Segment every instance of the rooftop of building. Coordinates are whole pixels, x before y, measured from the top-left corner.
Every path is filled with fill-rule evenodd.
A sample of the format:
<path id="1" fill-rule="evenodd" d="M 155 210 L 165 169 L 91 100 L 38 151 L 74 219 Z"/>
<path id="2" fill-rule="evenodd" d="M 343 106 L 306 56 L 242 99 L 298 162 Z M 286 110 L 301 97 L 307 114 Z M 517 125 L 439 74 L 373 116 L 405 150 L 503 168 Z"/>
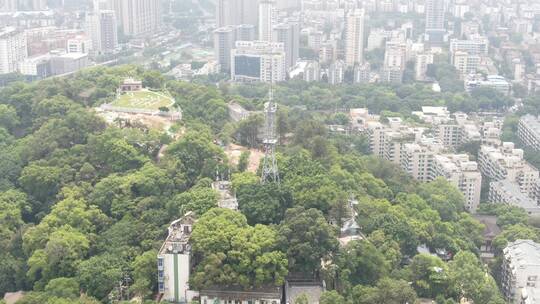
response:
<path id="1" fill-rule="evenodd" d="M 512 198 L 512 204 L 523 208 L 527 210 L 532 209 L 540 208 L 534 200 L 522 192 L 518 184 L 515 183 L 506 179 L 498 181 L 494 181 L 490 183 L 490 189 L 492 189 L 504 192 L 507 195 Z"/>
<path id="2" fill-rule="evenodd" d="M 506 258 L 511 260 L 513 264 L 517 267 L 540 266 L 540 244 L 535 242 L 531 240 L 526 240 L 520 239 L 513 242 L 508 243 L 507 247 L 503 251 Z"/>
<path id="3" fill-rule="evenodd" d="M 194 213 L 190 211 L 180 218 L 172 222 L 171 223 L 168 228 L 168 235 L 165 241 L 159 251 L 159 254 L 168 254 L 172 253 L 181 252 L 185 250 L 189 251 L 190 248 L 188 243 L 191 236 L 193 224 L 196 222 L 196 217 Z"/>

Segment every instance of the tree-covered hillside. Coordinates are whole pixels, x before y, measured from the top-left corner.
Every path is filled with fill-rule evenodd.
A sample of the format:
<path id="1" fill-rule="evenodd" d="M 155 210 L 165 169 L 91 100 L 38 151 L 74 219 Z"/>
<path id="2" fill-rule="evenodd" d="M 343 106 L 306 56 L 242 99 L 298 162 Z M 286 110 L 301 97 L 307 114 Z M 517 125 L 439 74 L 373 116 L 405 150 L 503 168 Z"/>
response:
<path id="1" fill-rule="evenodd" d="M 19 290 L 29 291 L 20 303 L 103 303 L 124 298 L 152 299 L 156 291 L 156 254 L 165 237 L 168 224 L 190 210 L 198 215 L 192 238 L 195 263 L 191 283 L 196 288 L 218 284 L 234 284 L 249 287 L 265 284 L 281 284 L 289 273 L 317 274 L 326 280 L 329 291 L 323 295 L 322 303 L 414 303 L 420 297 L 437 299 L 438 303 L 454 303 L 464 296 L 479 304 L 504 303 L 489 270 L 478 258 L 478 247 L 482 240 L 482 225 L 465 212 L 461 193 L 443 180 L 419 185 L 394 166 L 362 153 L 362 138 L 341 137 L 328 133 L 320 114 L 282 106 L 278 116 L 278 131 L 285 139 L 279 149 L 278 156 L 281 184 L 260 184 L 256 174 L 230 163 L 220 143 L 234 142 L 241 131 L 252 135 L 257 123 L 243 125 L 229 121 L 226 101 L 234 99 L 253 109 L 262 107 L 262 90 L 249 98 L 254 87 L 221 88 L 168 80 L 158 73 L 129 66 L 86 70 L 70 78 L 58 78 L 27 84 L 17 83 L 0 90 L 0 293 Z M 91 107 L 111 101 L 119 83 L 128 76 L 142 79 L 145 86 L 168 91 L 183 110 L 184 120 L 172 128 L 176 134 L 135 124 L 107 124 Z M 363 105 L 354 101 L 375 94 L 364 87 L 352 87 L 316 93 L 321 88 L 307 87 L 283 102 L 288 106 L 305 105 L 309 108 L 329 108 L 312 104 L 317 100 L 330 105 L 329 97 L 339 92 L 344 107 Z M 240 212 L 217 208 L 217 197 L 210 184 L 216 171 L 232 173 L 231 179 L 239 201 Z M 340 224 L 351 216 L 347 201 L 353 196 L 356 200 L 357 221 L 365 237 L 341 247 L 337 239 Z M 507 217 L 504 242 L 526 232 L 537 239 L 539 232 L 516 217 Z M 453 258 L 447 262 L 435 256 L 416 253 L 419 245 L 448 251 Z M 403 100 L 410 95 L 424 94 L 427 101 L 428 91 L 413 92 L 400 98 L 399 88 L 380 87 L 381 91 Z M 281 87 L 280 97 L 293 88 Z M 119 289 L 120 281 L 129 289 Z M 503 212 L 491 209 L 485 212 Z"/>

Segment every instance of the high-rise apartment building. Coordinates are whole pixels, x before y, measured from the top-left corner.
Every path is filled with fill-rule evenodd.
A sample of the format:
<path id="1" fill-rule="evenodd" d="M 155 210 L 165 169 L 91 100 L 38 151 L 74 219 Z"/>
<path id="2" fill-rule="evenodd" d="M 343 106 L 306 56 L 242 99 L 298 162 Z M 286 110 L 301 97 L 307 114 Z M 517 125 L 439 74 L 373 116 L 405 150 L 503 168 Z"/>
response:
<path id="1" fill-rule="evenodd" d="M 286 73 L 285 68 L 285 53 L 283 43 L 270 42 L 264 41 L 236 41 L 236 48 L 231 51 L 231 78 L 233 81 L 250 82 L 277 82 L 285 80 Z"/>
<path id="2" fill-rule="evenodd" d="M 19 62 L 23 61 L 27 56 L 27 46 L 25 33 L 13 27 L 5 27 L 0 33 L 0 74 L 4 74 L 11 73 L 17 71 Z"/>
<path id="3" fill-rule="evenodd" d="M 108 53 L 113 51 L 118 47 L 117 26 L 117 22 L 115 12 L 112 10 L 96 10 L 94 13 L 87 16 L 87 31 L 92 40 L 94 50 L 99 53 Z"/>
<path id="4" fill-rule="evenodd" d="M 445 0 L 426 0 L 425 5 L 425 9 L 426 21 L 425 28 L 426 40 L 431 43 L 440 43 L 444 41 L 444 37 L 446 33 L 445 24 Z"/>
<path id="5" fill-rule="evenodd" d="M 274 27 L 273 40 L 277 42 L 283 43 L 285 49 L 286 59 L 286 68 L 289 69 L 295 65 L 299 55 L 299 44 L 300 28 L 299 23 L 295 22 L 289 22 L 287 23 L 281 23 L 275 26 Z"/>
<path id="6" fill-rule="evenodd" d="M 275 5 L 275 0 L 260 0 L 259 5 L 259 25 L 258 23 L 259 35 L 258 40 L 262 41 L 266 41 L 270 42 L 273 41 L 273 27 L 276 23 L 277 13 Z"/>
<path id="7" fill-rule="evenodd" d="M 407 44 L 399 41 L 388 41 L 386 45 L 382 80 L 386 82 L 397 83 L 402 83 L 403 73 L 406 67 L 407 55 Z"/>
<path id="8" fill-rule="evenodd" d="M 218 28 L 231 25 L 250 24 L 254 26 L 258 26 L 258 15 L 257 13 L 259 4 L 259 0 L 218 0 L 216 7 L 216 24 Z"/>
<path id="9" fill-rule="evenodd" d="M 242 24 L 236 27 L 236 40 L 241 41 L 251 41 L 256 40 L 256 28 L 254 25 L 250 24 Z"/>
<path id="10" fill-rule="evenodd" d="M 345 25 L 345 59 L 347 66 L 351 67 L 357 64 L 363 64 L 364 60 L 364 34 L 365 12 L 363 9 L 353 9 L 348 12 L 346 16 Z"/>
<path id="11" fill-rule="evenodd" d="M 146 36 L 155 33 L 159 28 L 161 21 L 161 2 L 158 0 L 114 0 L 114 9 L 118 24 L 126 36 Z"/>
<path id="12" fill-rule="evenodd" d="M 233 25 L 219 28 L 214 31 L 214 50 L 215 58 L 219 65 L 222 72 L 226 72 L 230 71 L 231 65 L 231 52 L 235 45 L 236 39 L 236 29 Z"/>

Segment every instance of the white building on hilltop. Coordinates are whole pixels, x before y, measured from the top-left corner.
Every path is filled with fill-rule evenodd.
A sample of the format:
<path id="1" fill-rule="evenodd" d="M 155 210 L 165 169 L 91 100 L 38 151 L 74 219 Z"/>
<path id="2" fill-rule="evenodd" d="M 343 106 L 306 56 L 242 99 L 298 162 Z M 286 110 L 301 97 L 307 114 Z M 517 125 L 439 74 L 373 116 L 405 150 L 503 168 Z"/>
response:
<path id="1" fill-rule="evenodd" d="M 531 240 L 517 240 L 514 242 L 509 243 L 503 251 L 504 257 L 502 267 L 502 275 L 501 282 L 503 293 L 509 303 L 522 304 L 540 304 L 540 244 L 536 243 Z"/>

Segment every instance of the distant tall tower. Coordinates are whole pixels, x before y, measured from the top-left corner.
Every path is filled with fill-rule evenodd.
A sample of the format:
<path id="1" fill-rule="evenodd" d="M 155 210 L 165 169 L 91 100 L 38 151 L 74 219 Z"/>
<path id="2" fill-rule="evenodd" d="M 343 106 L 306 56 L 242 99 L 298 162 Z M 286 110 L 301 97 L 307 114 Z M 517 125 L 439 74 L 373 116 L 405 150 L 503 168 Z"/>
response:
<path id="1" fill-rule="evenodd" d="M 426 16 L 426 24 L 425 28 L 426 40 L 433 43 L 442 43 L 446 32 L 445 25 L 445 0 L 426 0 L 425 8 Z"/>
<path id="2" fill-rule="evenodd" d="M 234 48 L 236 39 L 235 34 L 236 34 L 236 30 L 234 26 L 226 26 L 216 29 L 214 32 L 214 52 L 216 60 L 220 66 L 221 72 L 229 72 L 231 67 L 231 50 Z"/>
<path id="3" fill-rule="evenodd" d="M 346 17 L 345 40 L 345 59 L 347 66 L 351 67 L 357 64 L 362 64 L 364 60 L 364 31 L 365 13 L 364 9 L 354 9 L 349 11 Z"/>
<path id="4" fill-rule="evenodd" d="M 275 0 L 261 0 L 259 3 L 259 35 L 258 39 L 262 41 L 267 41 L 271 43 L 273 34 L 273 26 L 276 20 L 275 20 L 277 16 L 275 4 Z"/>
<path id="5" fill-rule="evenodd" d="M 124 34 L 128 36 L 147 36 L 156 32 L 161 24 L 161 15 L 160 11 L 161 3 L 159 0 L 114 0 L 114 8 L 117 20 Z"/>
<path id="6" fill-rule="evenodd" d="M 231 25 L 250 24 L 254 26 L 258 26 L 258 14 L 256 13 L 258 9 L 258 0 L 217 0 L 216 11 L 216 24 L 218 28 Z"/>
<path id="7" fill-rule="evenodd" d="M 299 55 L 299 34 L 300 30 L 299 23 L 295 22 L 286 22 L 274 26 L 273 31 L 274 31 L 273 36 L 274 41 L 283 43 L 285 51 L 286 57 L 286 67 L 287 69 L 295 65 Z"/>
<path id="8" fill-rule="evenodd" d="M 263 141 L 265 154 L 264 156 L 263 163 L 261 182 L 263 183 L 270 182 L 274 182 L 279 183 L 279 173 L 276 160 L 275 153 L 275 149 L 277 142 L 275 131 L 275 123 L 277 107 L 273 100 L 273 84 L 271 83 L 270 85 L 268 102 L 265 105 L 265 137 Z"/>

